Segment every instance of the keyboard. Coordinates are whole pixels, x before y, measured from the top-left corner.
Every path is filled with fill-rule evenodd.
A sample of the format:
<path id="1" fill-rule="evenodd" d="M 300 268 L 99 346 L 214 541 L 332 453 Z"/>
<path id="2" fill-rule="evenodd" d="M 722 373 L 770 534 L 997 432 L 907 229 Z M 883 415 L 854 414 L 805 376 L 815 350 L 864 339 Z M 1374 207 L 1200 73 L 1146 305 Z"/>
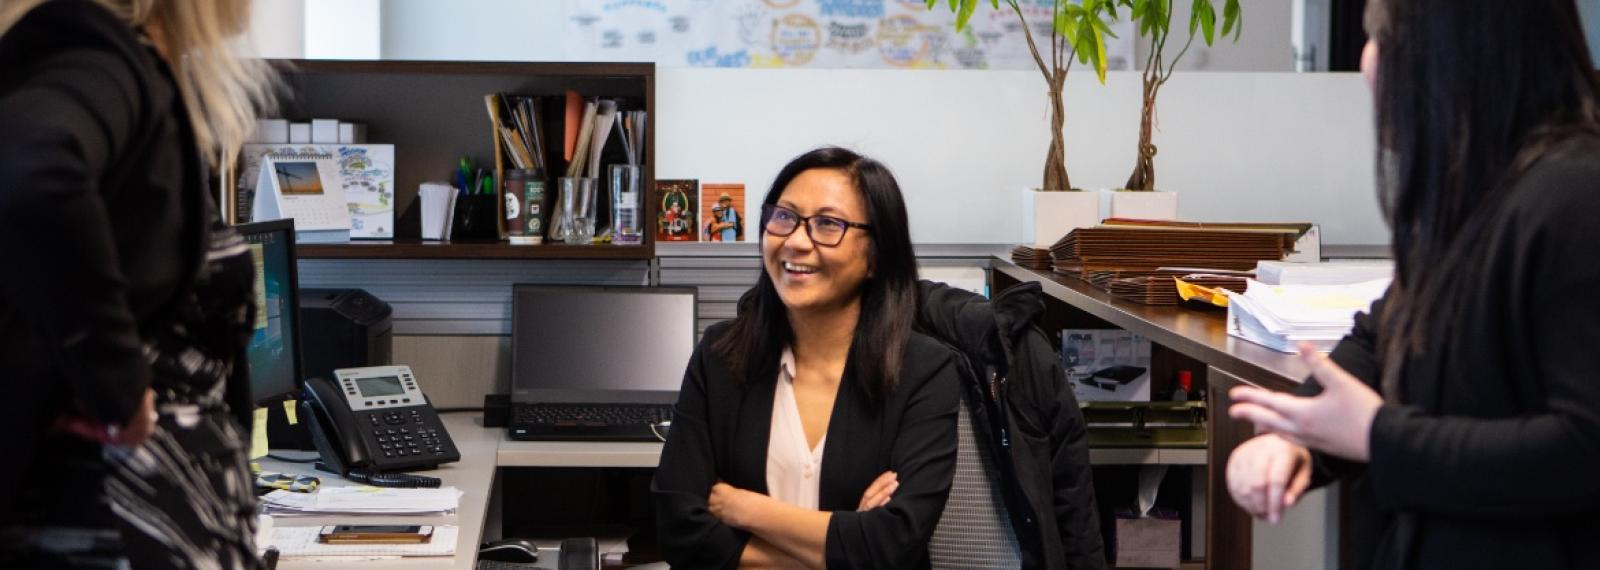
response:
<path id="1" fill-rule="evenodd" d="M 533 404 L 518 406 L 516 410 L 516 422 L 537 425 L 606 425 L 653 424 L 672 420 L 672 406 L 636 405 L 585 405 L 563 404 Z"/>

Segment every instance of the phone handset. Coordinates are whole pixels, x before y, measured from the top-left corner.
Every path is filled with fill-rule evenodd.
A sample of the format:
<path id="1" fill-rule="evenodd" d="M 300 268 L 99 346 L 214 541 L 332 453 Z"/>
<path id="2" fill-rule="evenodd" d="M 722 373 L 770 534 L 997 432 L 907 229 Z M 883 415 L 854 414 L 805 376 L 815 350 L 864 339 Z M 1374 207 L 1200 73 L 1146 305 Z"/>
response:
<path id="1" fill-rule="evenodd" d="M 307 419 L 314 444 L 328 470 L 346 476 L 353 470 L 365 467 L 371 462 L 355 423 L 354 413 L 345 399 L 328 379 L 320 378 L 310 378 L 304 383 L 305 396 L 301 403 L 301 417 Z"/>

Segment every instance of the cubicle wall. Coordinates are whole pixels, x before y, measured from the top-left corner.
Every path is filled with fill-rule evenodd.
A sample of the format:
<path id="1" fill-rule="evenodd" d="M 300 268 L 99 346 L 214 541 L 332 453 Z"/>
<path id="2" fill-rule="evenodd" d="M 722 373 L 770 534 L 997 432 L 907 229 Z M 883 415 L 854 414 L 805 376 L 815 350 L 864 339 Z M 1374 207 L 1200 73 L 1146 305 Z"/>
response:
<path id="1" fill-rule="evenodd" d="M 733 317 L 737 299 L 754 284 L 759 273 L 759 255 L 755 244 L 663 244 L 655 261 L 456 260 L 300 260 L 301 288 L 361 288 L 390 303 L 394 310 L 394 361 L 411 365 L 437 407 L 481 406 L 484 394 L 510 392 L 511 285 L 517 283 L 623 285 L 682 285 L 698 287 L 697 330 Z M 1005 248 L 987 245 L 927 245 L 917 248 L 924 277 L 979 291 L 985 286 L 988 258 Z"/>

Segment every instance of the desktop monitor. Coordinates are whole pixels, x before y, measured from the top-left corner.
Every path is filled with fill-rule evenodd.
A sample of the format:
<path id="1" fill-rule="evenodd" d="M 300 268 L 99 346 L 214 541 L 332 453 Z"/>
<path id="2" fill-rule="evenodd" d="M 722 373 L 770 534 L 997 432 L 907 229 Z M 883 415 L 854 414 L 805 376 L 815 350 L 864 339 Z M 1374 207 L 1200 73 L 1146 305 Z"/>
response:
<path id="1" fill-rule="evenodd" d="M 696 289 L 687 287 L 551 286 L 518 284 L 513 288 L 513 401 L 519 403 L 674 404 L 695 344 Z"/>
<path id="2" fill-rule="evenodd" d="M 300 388 L 302 375 L 297 272 L 293 220 L 285 219 L 263 222 L 241 224 L 236 227 L 248 244 L 255 268 L 255 293 L 256 307 L 253 333 L 248 344 L 248 364 L 254 401 L 258 406 L 293 398 Z"/>

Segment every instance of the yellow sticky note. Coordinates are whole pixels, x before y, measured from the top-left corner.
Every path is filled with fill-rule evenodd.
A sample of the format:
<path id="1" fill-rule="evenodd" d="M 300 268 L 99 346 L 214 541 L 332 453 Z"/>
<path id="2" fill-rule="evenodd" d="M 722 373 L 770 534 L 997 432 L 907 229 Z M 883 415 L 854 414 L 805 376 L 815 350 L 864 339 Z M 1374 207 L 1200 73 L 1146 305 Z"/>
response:
<path id="1" fill-rule="evenodd" d="M 251 436 L 251 444 L 249 457 L 253 459 L 266 455 L 269 449 L 267 433 L 268 411 L 266 408 L 255 408 L 254 413 L 253 429 Z"/>
<path id="2" fill-rule="evenodd" d="M 297 400 L 285 400 L 283 404 L 286 414 L 288 424 L 292 426 L 298 424 L 296 412 L 297 406 Z"/>

